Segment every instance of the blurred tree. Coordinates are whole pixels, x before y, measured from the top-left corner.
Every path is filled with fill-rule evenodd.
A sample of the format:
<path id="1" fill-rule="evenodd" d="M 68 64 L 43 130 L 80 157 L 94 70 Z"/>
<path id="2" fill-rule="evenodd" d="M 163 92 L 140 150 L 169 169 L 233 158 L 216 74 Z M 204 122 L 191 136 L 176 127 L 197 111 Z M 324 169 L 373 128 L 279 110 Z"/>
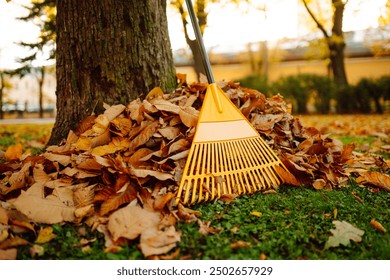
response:
<path id="1" fill-rule="evenodd" d="M 345 69 L 344 56 L 345 58 L 344 52 L 346 44 L 344 38 L 342 29 L 343 23 L 343 15 L 345 6 L 349 0 L 331 0 L 332 20 L 332 25 L 331 30 L 327 30 L 324 23 L 314 12 L 310 5 L 310 2 L 316 2 L 309 0 L 301 0 L 307 11 L 316 24 L 318 28 L 322 33 L 325 39 L 325 41 L 329 50 L 329 57 L 332 71 L 333 75 L 335 81 L 338 86 L 347 86 L 348 82 L 346 73 Z"/>
<path id="2" fill-rule="evenodd" d="M 6 90 L 11 88 L 12 86 L 10 82 L 9 83 L 9 78 L 10 76 L 9 71 L 3 70 L 0 69 L 0 119 L 3 119 L 4 117 L 3 104 L 4 106 L 4 99 L 6 96 Z"/>
<path id="3" fill-rule="evenodd" d="M 376 39 L 373 43 L 372 41 L 371 47 L 373 51 L 376 56 L 389 56 L 390 54 L 390 39 L 388 35 L 390 31 L 390 0 L 387 0 L 386 5 L 383 7 L 382 12 L 378 19 L 379 26 L 379 30 L 383 32 L 376 32 L 375 35 L 381 37 L 380 39 Z"/>
<path id="4" fill-rule="evenodd" d="M 38 85 L 39 113 L 39 117 L 43 118 L 44 109 L 43 106 L 43 97 L 44 99 L 43 87 L 47 67 L 44 65 L 54 64 L 56 43 L 55 45 L 56 38 L 55 23 L 56 13 L 55 0 L 32 0 L 30 4 L 22 7 L 28 10 L 28 14 L 25 16 L 17 19 L 28 22 L 32 22 L 39 27 L 40 34 L 36 42 L 31 43 L 29 42 L 20 42 L 19 45 L 27 48 L 30 54 L 28 56 L 20 58 L 17 61 L 21 66 L 13 71 L 13 74 L 22 77 L 28 74 L 32 74 L 36 78 Z"/>
<path id="5" fill-rule="evenodd" d="M 172 0 L 171 3 L 174 7 L 176 7 L 181 17 L 185 38 L 186 41 L 191 50 L 193 57 L 193 66 L 197 76 L 198 81 L 201 73 L 205 74 L 205 73 L 198 45 L 195 39 L 191 39 L 189 34 L 191 34 L 192 25 L 188 22 L 187 18 L 188 16 L 187 7 L 185 7 L 185 0 Z M 199 25 L 202 35 L 203 35 L 207 24 L 207 20 L 208 14 L 205 10 L 208 2 L 213 2 L 211 1 L 199 0 L 195 0 L 194 5 L 194 10 L 195 10 Z"/>
<path id="6" fill-rule="evenodd" d="M 57 65 L 56 69 L 57 85 L 57 116 L 49 144 L 57 143 L 66 137 L 70 129 L 76 129 L 78 124 L 85 116 L 102 112 L 104 103 L 111 104 L 127 104 L 134 99 L 148 93 L 154 87 L 160 85 L 164 91 L 172 91 L 176 85 L 176 80 L 168 29 L 166 11 L 167 0 L 147 0 L 143 1 L 133 0 L 104 0 L 100 1 L 86 0 L 81 1 L 73 0 L 63 0 L 57 2 L 57 16 L 56 20 L 57 36 Z"/>

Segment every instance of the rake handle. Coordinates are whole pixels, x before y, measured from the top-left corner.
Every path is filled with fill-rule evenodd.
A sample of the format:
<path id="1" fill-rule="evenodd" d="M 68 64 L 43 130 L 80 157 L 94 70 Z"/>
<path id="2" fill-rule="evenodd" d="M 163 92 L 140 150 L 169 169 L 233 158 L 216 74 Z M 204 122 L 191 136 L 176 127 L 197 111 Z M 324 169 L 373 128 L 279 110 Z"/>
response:
<path id="1" fill-rule="evenodd" d="M 212 72 L 209 59 L 204 45 L 201 32 L 195 13 L 192 2 L 191 0 L 186 0 L 186 3 L 188 11 L 191 21 L 192 25 L 195 35 L 202 61 L 207 79 L 209 83 L 210 84 L 215 83 L 215 81 Z"/>

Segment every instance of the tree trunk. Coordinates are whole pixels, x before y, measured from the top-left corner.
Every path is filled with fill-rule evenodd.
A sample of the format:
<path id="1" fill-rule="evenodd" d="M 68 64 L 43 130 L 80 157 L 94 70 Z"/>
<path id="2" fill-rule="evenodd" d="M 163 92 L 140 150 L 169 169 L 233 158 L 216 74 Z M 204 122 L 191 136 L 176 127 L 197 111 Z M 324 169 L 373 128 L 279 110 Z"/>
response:
<path id="1" fill-rule="evenodd" d="M 0 119 L 3 119 L 4 118 L 3 105 L 3 90 L 5 86 L 4 83 L 5 85 L 4 79 L 4 75 L 1 71 L 0 73 Z"/>
<path id="2" fill-rule="evenodd" d="M 348 86 L 348 82 L 346 72 L 345 70 L 344 57 L 345 42 L 342 29 L 344 9 L 347 1 L 337 0 L 332 0 L 333 19 L 332 17 L 333 24 L 331 35 L 329 35 L 325 28 L 318 19 L 308 5 L 308 0 L 302 0 L 305 7 L 311 17 L 315 22 L 320 30 L 323 34 L 327 44 L 329 51 L 330 55 L 331 67 L 333 74 L 334 79 L 337 85 L 341 88 Z"/>
<path id="3" fill-rule="evenodd" d="M 44 117 L 43 100 L 43 86 L 45 75 L 45 68 L 43 65 L 39 70 L 40 73 L 36 74 L 38 75 L 37 81 L 38 79 L 39 91 L 39 118 L 43 118 Z"/>
<path id="4" fill-rule="evenodd" d="M 331 65 L 335 81 L 337 85 L 342 86 L 347 86 L 348 82 L 345 68 L 344 57 L 345 57 L 344 52 L 346 46 L 342 30 L 343 16 L 345 5 L 342 0 L 332 0 L 332 7 L 334 11 L 333 16 L 333 20 L 332 35 L 327 38 L 327 41 L 330 53 L 330 57 Z"/>
<path id="5" fill-rule="evenodd" d="M 57 143 L 67 136 L 70 129 L 75 129 L 82 118 L 93 113 L 100 113 L 103 109 L 103 103 L 114 104 L 127 104 L 135 98 L 145 96 L 151 88 L 160 85 L 164 91 L 173 90 L 176 84 L 175 72 L 168 32 L 165 0 L 125 1 L 104 0 L 100 1 L 85 0 L 81 1 L 73 0 L 63 0 L 57 2 L 57 65 L 56 69 L 57 83 L 57 116 L 49 144 Z"/>

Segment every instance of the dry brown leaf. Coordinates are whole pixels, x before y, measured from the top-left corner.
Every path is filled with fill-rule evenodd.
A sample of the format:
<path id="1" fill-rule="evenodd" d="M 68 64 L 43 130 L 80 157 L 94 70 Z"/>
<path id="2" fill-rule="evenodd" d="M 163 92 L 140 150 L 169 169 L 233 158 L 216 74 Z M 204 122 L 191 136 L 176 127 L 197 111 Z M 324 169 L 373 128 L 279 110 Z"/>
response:
<path id="1" fill-rule="evenodd" d="M 20 246 L 28 245 L 29 243 L 28 241 L 18 236 L 17 236 L 10 238 L 6 240 L 0 244 L 0 249 L 8 249 L 13 247 Z"/>
<path id="2" fill-rule="evenodd" d="M 132 175 L 139 178 L 144 178 L 148 176 L 152 176 L 152 177 L 156 178 L 161 181 L 170 180 L 174 180 L 174 176 L 171 174 L 170 173 L 157 171 L 145 169 L 137 169 L 130 166 L 129 170 Z"/>
<path id="3" fill-rule="evenodd" d="M 83 207 L 93 203 L 93 202 L 95 194 L 94 188 L 95 190 L 95 185 L 85 186 L 82 185 L 72 186 L 73 192 L 73 197 L 74 205 L 77 207 Z"/>
<path id="4" fill-rule="evenodd" d="M 171 192 L 169 192 L 164 195 L 158 196 L 154 201 L 154 205 L 153 203 L 154 209 L 154 210 L 159 211 L 161 211 L 166 205 L 169 202 L 175 197 L 175 194 Z"/>
<path id="5" fill-rule="evenodd" d="M 323 179 L 316 179 L 313 183 L 313 187 L 317 190 L 323 189 L 326 184 L 326 181 Z"/>
<path id="6" fill-rule="evenodd" d="M 206 235 L 211 234 L 215 234 L 220 232 L 221 230 L 222 232 L 222 228 L 215 228 L 209 225 L 212 223 L 210 221 L 204 222 L 198 219 L 197 221 L 199 226 L 199 230 L 198 231 L 202 234 L 206 236 Z"/>
<path id="7" fill-rule="evenodd" d="M 13 248 L 9 249 L 4 249 L 6 250 L 0 249 L 0 260 L 16 260 L 17 254 L 17 249 Z"/>
<path id="8" fill-rule="evenodd" d="M 67 155 L 56 154 L 54 153 L 46 152 L 41 155 L 50 161 L 55 162 L 57 162 L 61 164 L 61 165 L 66 166 L 70 164 L 71 162 L 71 157 Z"/>
<path id="9" fill-rule="evenodd" d="M 108 128 L 110 121 L 107 116 L 103 114 L 104 115 L 98 115 L 95 120 L 95 124 L 92 127 L 93 132 L 97 134 L 97 135 L 101 135 L 101 134 L 105 133 Z"/>
<path id="10" fill-rule="evenodd" d="M 160 98 L 156 98 L 156 99 L 151 100 L 150 103 L 155 106 L 158 110 L 172 113 L 177 114 L 181 111 L 180 107 L 166 100 Z"/>
<path id="11" fill-rule="evenodd" d="M 8 223 L 8 215 L 7 210 L 0 206 L 0 224 L 7 225 Z"/>
<path id="12" fill-rule="evenodd" d="M 185 125 L 188 127 L 194 127 L 197 125 L 199 116 L 199 111 L 192 107 L 183 107 L 185 108 L 181 108 L 178 114 L 179 114 L 180 118 L 184 125 Z"/>
<path id="13" fill-rule="evenodd" d="M 383 189 L 387 191 L 390 191 L 390 176 L 376 171 L 369 171 L 365 172 L 361 172 L 360 174 L 362 178 L 363 177 L 367 183 L 374 185 Z"/>
<path id="14" fill-rule="evenodd" d="M 180 133 L 180 129 L 176 127 L 173 127 L 170 126 L 166 127 L 158 129 L 158 132 L 165 138 L 169 140 L 171 140 L 177 137 Z"/>
<path id="15" fill-rule="evenodd" d="M 278 165 L 277 164 L 274 168 L 276 172 L 281 178 L 281 179 L 284 183 L 289 184 L 295 186 L 300 186 L 301 184 L 299 180 L 289 171 Z"/>
<path id="16" fill-rule="evenodd" d="M 30 221 L 27 216 L 16 210 L 12 209 L 8 210 L 7 211 L 8 218 L 9 220 L 9 224 L 15 225 L 29 230 L 35 232 L 35 230 L 34 226 Z"/>
<path id="17" fill-rule="evenodd" d="M 137 196 L 137 192 L 136 187 L 130 184 L 126 184 L 124 191 L 112 193 L 105 199 L 101 205 L 100 210 L 100 215 L 104 216 L 105 215 L 117 209 L 121 206 L 134 200 Z"/>
<path id="18" fill-rule="evenodd" d="M 158 121 L 154 121 L 154 122 L 149 123 L 130 143 L 128 147 L 129 152 L 126 153 L 126 155 L 131 155 L 135 150 L 135 149 L 144 144 L 150 139 L 157 130 L 159 126 L 159 122 Z"/>
<path id="19" fill-rule="evenodd" d="M 142 232 L 140 240 L 140 244 L 141 250 L 145 257 L 148 257 L 154 255 L 159 255 L 167 253 L 176 246 L 176 243 L 180 241 L 181 237 L 181 232 L 177 231 L 173 225 L 169 227 L 164 229 L 165 230 L 160 230 L 156 227 L 152 227 L 148 228 Z"/>
<path id="20" fill-rule="evenodd" d="M 125 110 L 126 106 L 122 105 L 123 104 L 119 104 L 117 105 L 109 106 L 105 111 L 103 115 L 107 118 L 109 122 L 113 120 L 118 116 Z"/>
<path id="21" fill-rule="evenodd" d="M 132 206 L 130 203 L 129 205 L 116 211 L 109 216 L 109 220 L 107 226 L 108 229 L 111 234 L 114 241 L 118 240 L 121 237 L 123 237 L 131 240 L 136 238 L 142 233 L 146 230 L 150 228 L 156 228 L 160 221 L 160 215 L 158 212 L 154 212 L 144 209 L 139 206 Z"/>
<path id="22" fill-rule="evenodd" d="M 118 146 L 116 145 L 112 142 L 109 143 L 109 144 L 101 146 L 96 146 L 98 147 L 93 148 L 91 154 L 95 156 L 103 156 L 111 154 L 113 154 L 118 151 L 122 150 L 127 147 L 123 146 Z"/>
<path id="23" fill-rule="evenodd" d="M 12 174 L 8 180 L 10 187 L 6 189 L 5 189 L 1 192 L 5 195 L 15 190 L 21 189 L 25 187 L 26 185 L 26 180 L 29 174 L 29 169 L 31 165 L 31 162 L 28 162 L 28 163 L 22 166 L 21 170 L 18 171 L 13 173 Z"/>
<path id="24" fill-rule="evenodd" d="M 68 206 L 62 203 L 58 197 L 51 195 L 45 198 L 37 197 L 39 196 L 30 195 L 22 190 L 21 194 L 13 203 L 17 210 L 24 214 L 28 217 L 34 222 L 39 223 L 54 224 L 64 222 L 72 222 L 74 219 L 74 212 L 75 208 L 72 206 Z"/>

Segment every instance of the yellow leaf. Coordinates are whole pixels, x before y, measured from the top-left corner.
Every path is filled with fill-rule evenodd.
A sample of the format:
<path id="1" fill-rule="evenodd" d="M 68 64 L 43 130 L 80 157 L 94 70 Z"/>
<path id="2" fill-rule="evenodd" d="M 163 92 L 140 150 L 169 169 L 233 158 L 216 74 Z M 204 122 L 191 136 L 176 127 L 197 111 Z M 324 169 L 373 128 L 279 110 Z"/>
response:
<path id="1" fill-rule="evenodd" d="M 164 94 L 164 93 L 160 87 L 156 87 L 154 88 L 149 92 L 145 98 L 148 101 L 152 100 L 156 98 L 162 98 Z"/>
<path id="2" fill-rule="evenodd" d="M 116 152 L 123 149 L 123 147 L 119 146 L 117 146 L 113 143 L 112 142 L 106 145 L 96 147 L 92 149 L 92 155 L 98 156 L 102 156 L 115 153 Z"/>
<path id="3" fill-rule="evenodd" d="M 254 216 L 261 217 L 262 215 L 262 213 L 257 211 L 253 211 L 249 213 Z"/>
<path id="4" fill-rule="evenodd" d="M 231 249 L 246 248 L 251 247 L 251 243 L 240 240 L 230 245 L 233 248 Z"/>
<path id="5" fill-rule="evenodd" d="M 35 242 L 38 243 L 43 244 L 41 243 L 46 243 L 50 241 L 56 237 L 56 236 L 53 232 L 53 228 L 49 226 L 42 229 L 38 232 L 38 234 L 37 238 Z"/>

